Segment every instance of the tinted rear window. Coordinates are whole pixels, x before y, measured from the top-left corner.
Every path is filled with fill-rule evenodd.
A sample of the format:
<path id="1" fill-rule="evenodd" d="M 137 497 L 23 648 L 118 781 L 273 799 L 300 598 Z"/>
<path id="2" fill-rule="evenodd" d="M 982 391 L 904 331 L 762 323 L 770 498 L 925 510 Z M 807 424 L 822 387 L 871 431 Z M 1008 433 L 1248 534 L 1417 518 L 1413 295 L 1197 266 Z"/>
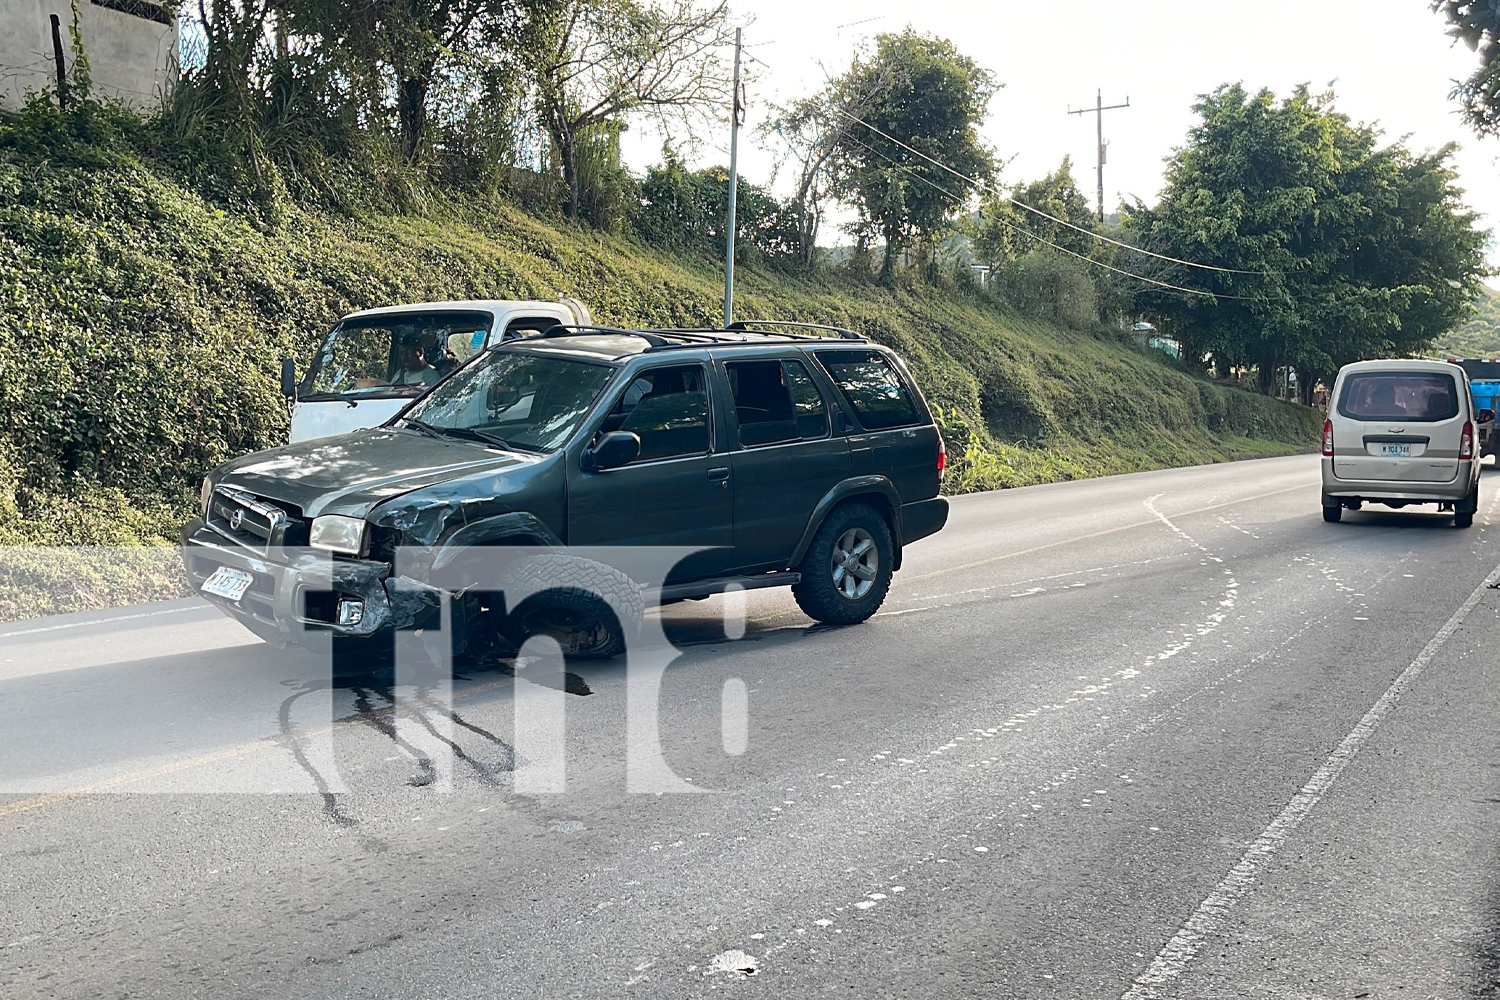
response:
<path id="1" fill-rule="evenodd" d="M 1500 380 L 1500 361 L 1470 359 L 1457 362 L 1465 370 L 1472 380 Z"/>
<path id="2" fill-rule="evenodd" d="M 818 357 L 866 429 L 874 430 L 913 424 L 919 420 L 915 405 L 903 382 L 889 361 L 877 352 L 849 351 L 819 352 Z"/>
<path id="3" fill-rule="evenodd" d="M 1459 411 L 1457 387 L 1452 375 L 1428 372 L 1381 372 L 1352 375 L 1346 380 L 1339 405 L 1340 412 L 1345 416 L 1360 420 L 1437 421 L 1455 417 Z"/>

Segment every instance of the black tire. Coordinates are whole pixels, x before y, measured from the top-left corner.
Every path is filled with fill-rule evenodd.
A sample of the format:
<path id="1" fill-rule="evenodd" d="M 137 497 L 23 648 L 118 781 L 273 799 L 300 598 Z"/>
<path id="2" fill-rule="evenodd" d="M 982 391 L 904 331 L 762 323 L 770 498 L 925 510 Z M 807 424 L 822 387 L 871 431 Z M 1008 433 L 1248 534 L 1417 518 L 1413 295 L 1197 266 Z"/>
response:
<path id="1" fill-rule="evenodd" d="M 1479 483 L 1476 481 L 1469 495 L 1462 501 L 1455 505 L 1454 526 L 1460 528 L 1468 528 L 1472 526 L 1474 514 L 1478 510 L 1479 500 Z"/>
<path id="2" fill-rule="evenodd" d="M 887 595 L 891 581 L 894 550 L 890 526 L 883 515 L 870 504 L 854 502 L 835 508 L 819 527 L 798 569 L 801 575 L 801 581 L 792 587 L 793 596 L 803 612 L 818 622 L 834 625 L 848 625 L 865 621 L 875 614 Z M 835 559 L 835 548 L 850 535 L 870 541 L 874 555 L 873 577 L 868 579 L 839 572 Z M 847 594 L 845 580 L 855 579 L 855 597 Z M 867 559 L 862 555 L 861 564 L 869 568 Z"/>
<path id="3" fill-rule="evenodd" d="M 1335 523 L 1341 521 L 1342 509 L 1342 505 L 1324 505 L 1322 508 L 1323 514 L 1323 518 L 1325 522 Z"/>
<path id="4" fill-rule="evenodd" d="M 644 608 L 640 587 L 626 575 L 604 563 L 561 553 L 525 557 L 516 561 L 507 574 L 507 605 L 510 609 L 501 628 L 502 636 L 516 649 L 532 636 L 545 635 L 555 639 L 566 656 L 588 658 L 608 658 L 624 653 L 638 635 Z"/>

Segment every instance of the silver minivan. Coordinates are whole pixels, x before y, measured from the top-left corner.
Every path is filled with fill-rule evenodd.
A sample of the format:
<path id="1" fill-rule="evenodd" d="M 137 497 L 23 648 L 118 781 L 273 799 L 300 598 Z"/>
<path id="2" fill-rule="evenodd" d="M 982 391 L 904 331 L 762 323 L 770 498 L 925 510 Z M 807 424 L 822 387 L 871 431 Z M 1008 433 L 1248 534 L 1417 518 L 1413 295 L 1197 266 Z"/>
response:
<path id="1" fill-rule="evenodd" d="M 1325 521 L 1337 522 L 1345 508 L 1358 510 L 1365 501 L 1400 509 L 1411 504 L 1437 504 L 1439 511 L 1452 511 L 1456 527 L 1469 528 L 1478 505 L 1480 463 L 1475 434 L 1475 423 L 1491 417 L 1488 410 L 1475 414 L 1467 374 L 1457 364 L 1415 360 L 1377 360 L 1348 364 L 1339 371 L 1331 396 L 1322 439 L 1322 508 Z"/>

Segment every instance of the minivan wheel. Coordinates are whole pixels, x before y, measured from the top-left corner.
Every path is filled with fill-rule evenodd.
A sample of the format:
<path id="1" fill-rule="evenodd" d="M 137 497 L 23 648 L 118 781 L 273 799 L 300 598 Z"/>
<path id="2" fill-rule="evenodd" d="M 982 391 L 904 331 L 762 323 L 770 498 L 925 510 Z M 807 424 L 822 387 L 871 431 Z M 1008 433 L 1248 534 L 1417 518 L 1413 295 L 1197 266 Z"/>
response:
<path id="1" fill-rule="evenodd" d="M 1454 526 L 1461 529 L 1472 527 L 1474 515 L 1472 512 L 1455 512 L 1453 520 Z"/>
<path id="2" fill-rule="evenodd" d="M 1342 513 L 1342 505 L 1324 505 L 1322 509 L 1324 521 L 1332 523 L 1340 522 Z"/>
<path id="3" fill-rule="evenodd" d="M 811 618 L 825 624 L 844 625 L 862 622 L 874 615 L 884 600 L 890 586 L 894 546 L 890 528 L 885 519 L 873 506 L 861 503 L 851 503 L 834 510 L 818 529 L 799 567 L 802 580 L 791 589 L 800 608 Z"/>

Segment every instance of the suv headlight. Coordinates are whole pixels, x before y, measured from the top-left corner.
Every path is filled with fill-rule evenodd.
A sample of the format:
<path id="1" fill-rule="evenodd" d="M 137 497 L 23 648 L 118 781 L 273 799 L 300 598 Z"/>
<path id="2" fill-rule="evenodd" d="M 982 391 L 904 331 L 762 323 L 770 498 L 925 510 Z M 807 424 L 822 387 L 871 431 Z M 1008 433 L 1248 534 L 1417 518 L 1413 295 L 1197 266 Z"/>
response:
<path id="1" fill-rule="evenodd" d="M 358 555 L 361 551 L 366 522 L 361 518 L 339 515 L 324 515 L 313 519 L 311 527 L 309 543 L 312 547 L 342 554 Z"/>
<path id="2" fill-rule="evenodd" d="M 202 517 L 207 519 L 209 515 L 209 509 L 213 494 L 214 485 L 210 478 L 205 475 L 200 488 L 200 512 Z"/>

